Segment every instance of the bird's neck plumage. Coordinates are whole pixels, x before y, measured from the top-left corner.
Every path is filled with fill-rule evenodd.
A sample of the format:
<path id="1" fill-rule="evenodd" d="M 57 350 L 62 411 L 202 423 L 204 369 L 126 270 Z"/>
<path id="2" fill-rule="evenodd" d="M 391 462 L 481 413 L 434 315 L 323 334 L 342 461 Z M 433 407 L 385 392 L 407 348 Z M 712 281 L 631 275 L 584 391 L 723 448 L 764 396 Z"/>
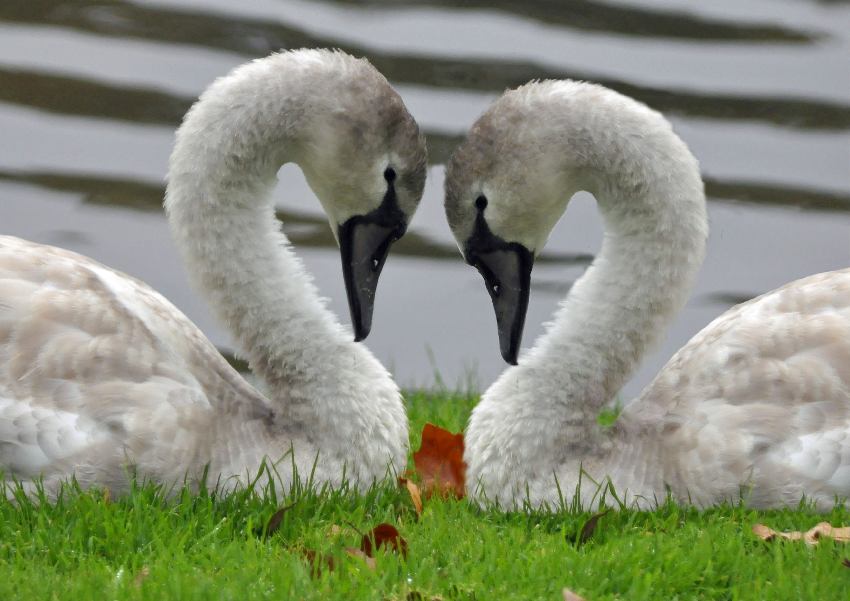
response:
<path id="1" fill-rule="evenodd" d="M 179 131 L 171 159 L 166 204 L 173 235 L 186 263 L 190 275 L 205 295 L 219 320 L 228 328 L 247 357 L 253 371 L 264 379 L 280 416 L 289 423 L 311 423 L 321 430 L 321 420 L 345 414 L 345 399 L 356 414 L 358 392 L 374 391 L 374 402 L 398 403 L 398 390 L 385 369 L 363 345 L 353 343 L 353 335 L 345 330 L 328 310 L 281 230 L 270 197 L 279 167 L 286 162 L 297 162 L 311 124 L 309 99 L 298 83 L 300 71 L 283 69 L 278 64 L 273 71 L 268 62 L 248 64 L 212 86 L 189 113 Z"/>
<path id="2" fill-rule="evenodd" d="M 603 217 L 605 232 L 601 250 L 592 265 L 570 290 L 545 333 L 529 352 L 520 357 L 518 366 L 508 369 L 487 393 L 487 397 L 521 397 L 522 409 L 560 431 L 548 444 L 577 458 L 603 451 L 607 439 L 597 424 L 598 412 L 612 400 L 633 372 L 646 351 L 657 341 L 668 323 L 684 304 L 704 255 L 707 227 L 703 187 L 696 160 L 659 114 L 617 95 L 593 103 L 591 116 L 576 110 L 576 130 L 569 132 L 565 144 L 573 144 L 568 155 L 581 157 L 581 163 L 566 166 L 594 194 Z M 521 396 L 515 391 L 527 389 Z"/>

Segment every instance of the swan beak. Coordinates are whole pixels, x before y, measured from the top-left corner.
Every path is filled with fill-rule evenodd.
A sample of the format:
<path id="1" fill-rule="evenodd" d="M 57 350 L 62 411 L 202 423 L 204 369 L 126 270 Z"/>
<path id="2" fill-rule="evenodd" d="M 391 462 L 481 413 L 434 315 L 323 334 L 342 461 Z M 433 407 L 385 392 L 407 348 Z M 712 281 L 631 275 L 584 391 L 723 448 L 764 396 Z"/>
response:
<path id="1" fill-rule="evenodd" d="M 512 365 L 516 365 L 523 332 L 530 291 L 530 276 L 533 265 L 533 254 L 522 245 L 514 243 L 504 247 L 485 252 L 479 252 L 467 257 L 468 262 L 474 266 L 483 277 L 495 311 L 499 338 L 501 355 L 506 362 Z"/>
<path id="2" fill-rule="evenodd" d="M 372 221 L 365 217 L 352 217 L 339 227 L 338 231 L 343 273 L 352 324 L 355 335 L 355 343 L 364 340 L 368 335 L 371 329 L 374 301 L 378 280 L 392 243 L 399 239 L 404 232 L 404 225 L 390 226 Z"/>

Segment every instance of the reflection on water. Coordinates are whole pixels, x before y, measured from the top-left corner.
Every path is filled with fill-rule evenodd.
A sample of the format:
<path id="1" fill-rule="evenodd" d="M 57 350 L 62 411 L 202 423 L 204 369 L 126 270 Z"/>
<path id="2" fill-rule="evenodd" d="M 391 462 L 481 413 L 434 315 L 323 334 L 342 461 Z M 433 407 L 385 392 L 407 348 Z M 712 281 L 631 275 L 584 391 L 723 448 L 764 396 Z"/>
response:
<path id="1" fill-rule="evenodd" d="M 261 56 L 280 49 L 321 46 L 337 47 L 357 55 L 367 55 L 373 64 L 393 82 L 415 84 L 441 88 L 501 91 L 534 79 L 557 78 L 590 79 L 640 100 L 665 113 L 728 119 L 762 120 L 792 127 L 838 129 L 850 129 L 850 105 L 823 100 L 719 94 L 710 95 L 682 90 L 661 89 L 632 82 L 592 75 L 590 70 L 575 72 L 511 59 L 489 60 L 419 56 L 373 52 L 338 40 L 324 39 L 285 25 L 216 14 L 203 14 L 171 8 L 137 6 L 120 2 L 64 2 L 60 0 L 44 0 L 40 2 L 0 4 L 0 23 L 49 24 L 102 35 L 149 40 L 153 43 L 190 44 L 252 56 Z M 22 97 L 47 110 L 68 111 L 72 114 L 93 114 L 144 122 L 176 123 L 193 99 L 161 96 L 150 90 L 123 90 L 89 81 L 70 82 L 65 78 L 3 70 L 0 76 L 0 99 L 12 101 Z M 728 35 L 717 39 L 737 39 L 730 33 L 750 31 L 727 23 Z M 766 41 L 761 27 L 743 39 Z M 701 22 L 679 17 L 693 26 L 679 28 L 683 31 L 698 29 Z M 530 5 L 553 11 L 554 2 L 537 2 Z M 596 4 L 601 12 L 627 10 Z M 566 18 L 572 12 L 560 6 L 556 12 Z M 702 41 L 711 38 L 712 27 L 698 38 Z M 125 93 L 124 100 L 113 104 L 109 99 Z M 65 106 L 50 108 L 49 101 L 60 102 Z M 59 91 L 70 92 L 71 98 L 67 99 Z M 586 6 L 592 2 L 575 2 Z"/>
<path id="2" fill-rule="evenodd" d="M 588 0 L 533 0 L 519 3 L 513 0 L 429 0 L 423 3 L 415 0 L 337 0 L 337 2 L 364 6 L 383 7 L 404 5 L 411 6 L 431 5 L 441 7 L 459 7 L 478 9 L 494 9 L 525 18 L 531 18 L 576 29 L 630 36 L 733 41 L 737 40 L 761 42 L 812 42 L 820 36 L 817 32 L 797 30 L 775 25 L 757 25 L 716 20 L 682 12 L 666 12 L 648 7 L 619 5 Z"/>
<path id="3" fill-rule="evenodd" d="M 483 386 L 502 368 L 489 301 L 476 273 L 463 264 L 443 218 L 441 203 L 442 166 L 470 123 L 500 91 L 536 78 L 580 78 L 600 82 L 665 112 L 701 159 L 713 222 L 709 256 L 694 295 L 661 350 L 650 359 L 625 392 L 632 395 L 683 342 L 727 307 L 802 275 L 850 265 L 850 69 L 841 69 L 850 48 L 850 2 L 804 0 L 780 4 L 759 0 L 740 6 L 731 0 L 695 7 L 677 0 L 496 0 L 343 0 L 306 4 L 297 0 L 259 0 L 244 5 L 222 1 L 33 0 L 0 3 L 0 124 L 5 144 L 0 147 L 0 231 L 75 249 L 144 279 L 175 302 L 224 349 L 231 342 L 189 288 L 171 243 L 161 207 L 164 172 L 173 130 L 206 82 L 243 61 L 282 48 L 331 45 L 368 58 L 397 86 L 427 133 L 431 168 L 423 204 L 406 237 L 395 246 L 382 279 L 370 345 L 405 384 L 431 384 L 435 366 L 449 384 L 463 378 L 473 365 Z M 590 261 L 600 242 L 601 226 L 592 201 L 579 194 L 535 267 L 526 341 L 531 343 L 563 294 Z M 334 239 L 300 172 L 286 166 L 276 196 L 278 216 L 340 319 L 348 319 Z M 631 56 L 675 58 L 674 62 L 622 62 Z M 394 27 L 404 34 L 397 43 L 383 36 Z M 475 23 L 466 37 L 454 35 L 466 22 Z M 517 43 L 504 33 L 522 33 Z"/>

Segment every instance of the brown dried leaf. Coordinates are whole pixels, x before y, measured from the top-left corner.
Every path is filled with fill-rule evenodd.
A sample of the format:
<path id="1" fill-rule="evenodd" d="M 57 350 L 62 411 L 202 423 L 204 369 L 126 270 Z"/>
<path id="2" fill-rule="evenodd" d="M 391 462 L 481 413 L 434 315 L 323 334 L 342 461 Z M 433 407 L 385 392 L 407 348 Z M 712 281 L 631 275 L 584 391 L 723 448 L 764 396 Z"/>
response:
<path id="1" fill-rule="evenodd" d="M 255 530 L 255 534 L 267 537 L 273 535 L 280 527 L 285 513 L 295 506 L 295 502 L 289 505 L 278 509 L 270 518 L 265 528 L 259 528 Z"/>
<path id="2" fill-rule="evenodd" d="M 422 443 L 419 450 L 413 454 L 414 465 L 422 483 L 426 498 L 430 498 L 435 493 L 443 497 L 453 494 L 459 499 L 465 496 L 465 480 L 466 466 L 463 460 L 464 448 L 463 433 L 453 434 L 428 422 L 424 427 L 422 433 Z"/>
<path id="3" fill-rule="evenodd" d="M 336 568 L 334 557 L 329 554 L 323 554 L 311 549 L 302 549 L 301 552 L 311 565 L 314 576 L 320 576 L 324 568 L 328 571 L 332 571 Z"/>
<path id="4" fill-rule="evenodd" d="M 760 538 L 766 541 L 770 541 L 776 536 L 776 532 L 770 528 L 763 524 L 758 523 L 752 526 L 753 533 Z"/>
<path id="5" fill-rule="evenodd" d="M 369 557 L 373 557 L 373 551 L 385 546 L 407 558 L 407 542 L 401 536 L 396 528 L 390 524 L 382 523 L 373 528 L 370 532 L 366 533 L 362 538 L 360 550 Z"/>
<path id="6" fill-rule="evenodd" d="M 423 507 L 420 490 L 417 484 L 407 478 L 399 477 L 398 480 L 399 486 L 405 487 L 409 494 L 417 515 L 417 516 L 421 516 L 423 509 Z"/>
<path id="7" fill-rule="evenodd" d="M 372 557 L 368 555 L 360 549 L 349 547 L 344 550 L 350 556 L 358 558 L 362 560 L 368 568 L 374 571 L 376 568 L 376 560 Z"/>
<path id="8" fill-rule="evenodd" d="M 842 561 L 842 565 L 848 568 L 850 568 L 850 559 L 844 558 Z"/>
<path id="9" fill-rule="evenodd" d="M 611 510 L 605 510 L 605 511 L 592 515 L 584 524 L 578 538 L 577 544 L 578 546 L 582 545 L 592 537 L 598 524 L 599 519 L 608 514 Z"/>
<path id="10" fill-rule="evenodd" d="M 142 584 L 147 578 L 150 574 L 149 566 L 143 566 L 135 576 L 133 583 L 136 588 L 140 588 Z"/>
<path id="11" fill-rule="evenodd" d="M 831 538 L 837 542 L 850 542 L 850 527 L 834 527 L 823 521 L 804 533 L 799 531 L 784 532 L 776 531 L 762 524 L 755 524 L 752 528 L 754 534 L 766 541 L 770 541 L 778 537 L 787 540 L 795 541 L 802 540 L 809 545 L 814 545 L 818 543 L 819 539 L 824 537 Z"/>
<path id="12" fill-rule="evenodd" d="M 826 522 L 821 522 L 805 533 L 804 537 L 807 544 L 816 544 L 820 538 L 825 537 L 831 538 L 837 542 L 850 542 L 850 527 L 834 527 Z"/>
<path id="13" fill-rule="evenodd" d="M 585 599 L 572 591 L 566 588 L 565 587 L 562 591 L 564 601 L 585 601 Z"/>
<path id="14" fill-rule="evenodd" d="M 770 541 L 778 537 L 787 540 L 801 540 L 804 534 L 798 531 L 788 532 L 784 532 L 776 531 L 763 524 L 755 524 L 752 529 L 755 534 L 766 541 Z"/>

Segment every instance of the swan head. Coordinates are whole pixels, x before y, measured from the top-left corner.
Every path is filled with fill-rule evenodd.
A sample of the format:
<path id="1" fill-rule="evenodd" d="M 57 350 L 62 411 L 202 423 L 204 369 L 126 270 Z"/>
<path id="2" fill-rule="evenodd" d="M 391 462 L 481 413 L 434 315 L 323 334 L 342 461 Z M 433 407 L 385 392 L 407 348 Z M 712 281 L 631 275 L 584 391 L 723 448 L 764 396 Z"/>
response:
<path id="1" fill-rule="evenodd" d="M 330 77 L 313 76 L 308 122 L 297 161 L 327 214 L 341 253 L 343 274 L 356 342 L 365 339 L 371 328 L 374 299 L 378 280 L 391 245 L 403 236 L 422 196 L 427 167 L 425 139 L 400 97 L 383 76 L 365 60 L 354 58 L 340 52 L 325 52 L 320 55 L 326 61 L 335 62 Z M 314 68 L 321 72 L 322 64 Z"/>
<path id="2" fill-rule="evenodd" d="M 530 277 L 535 257 L 544 246 L 553 228 L 565 210 L 567 201 L 582 186 L 561 149 L 563 142 L 553 131 L 558 116 L 550 101 L 552 82 L 530 84 L 503 94 L 473 125 L 464 141 L 453 154 L 447 166 L 445 185 L 445 209 L 449 224 L 464 258 L 481 273 L 495 310 L 502 357 L 510 364 L 516 364 L 523 331 L 530 290 Z"/>

